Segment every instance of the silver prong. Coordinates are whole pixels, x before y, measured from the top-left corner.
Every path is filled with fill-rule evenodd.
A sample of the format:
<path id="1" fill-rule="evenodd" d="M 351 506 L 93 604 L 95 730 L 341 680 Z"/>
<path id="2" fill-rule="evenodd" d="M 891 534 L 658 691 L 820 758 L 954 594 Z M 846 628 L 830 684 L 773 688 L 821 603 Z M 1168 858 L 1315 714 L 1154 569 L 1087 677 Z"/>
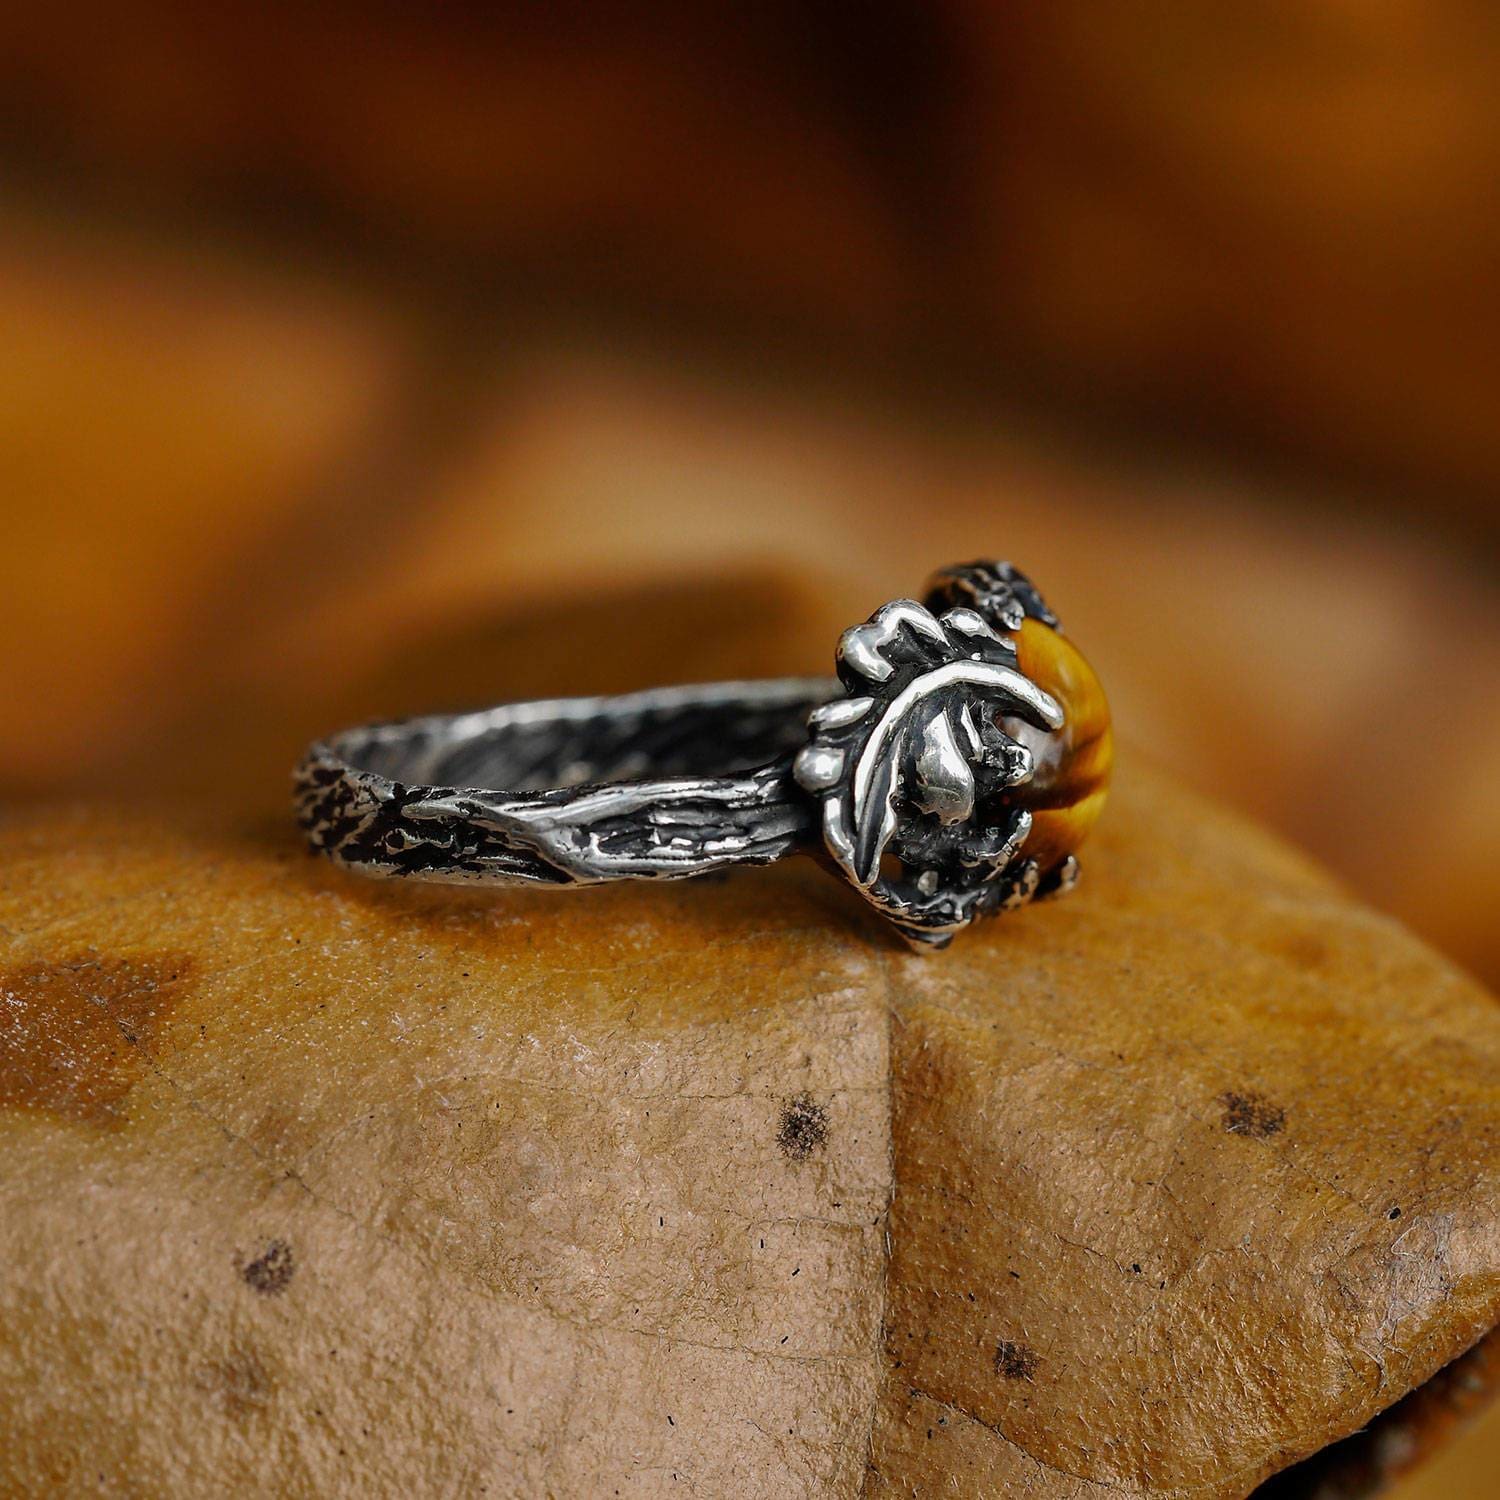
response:
<path id="1" fill-rule="evenodd" d="M 809 716 L 809 727 L 814 730 L 830 730 L 842 728 L 857 722 L 865 716 L 873 705 L 873 698 L 866 696 L 836 699 L 815 709 Z"/>

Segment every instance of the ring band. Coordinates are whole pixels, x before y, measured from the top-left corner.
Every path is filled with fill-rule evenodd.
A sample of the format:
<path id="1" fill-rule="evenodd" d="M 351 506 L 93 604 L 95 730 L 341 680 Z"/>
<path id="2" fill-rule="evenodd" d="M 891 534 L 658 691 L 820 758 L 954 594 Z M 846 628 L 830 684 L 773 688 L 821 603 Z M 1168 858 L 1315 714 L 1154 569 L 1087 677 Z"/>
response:
<path id="1" fill-rule="evenodd" d="M 296 771 L 297 814 L 312 847 L 357 874 L 457 883 L 580 885 L 620 879 L 678 879 L 807 852 L 842 873 L 915 947 L 941 947 L 978 916 L 1070 888 L 1078 874 L 1074 850 L 1102 806 L 1112 753 L 1108 712 L 1096 680 L 1028 579 L 1008 564 L 983 562 L 946 569 L 931 580 L 926 602 L 895 600 L 840 638 L 837 678 L 731 682 L 611 696 L 516 703 L 478 712 L 354 728 L 311 746 Z"/>

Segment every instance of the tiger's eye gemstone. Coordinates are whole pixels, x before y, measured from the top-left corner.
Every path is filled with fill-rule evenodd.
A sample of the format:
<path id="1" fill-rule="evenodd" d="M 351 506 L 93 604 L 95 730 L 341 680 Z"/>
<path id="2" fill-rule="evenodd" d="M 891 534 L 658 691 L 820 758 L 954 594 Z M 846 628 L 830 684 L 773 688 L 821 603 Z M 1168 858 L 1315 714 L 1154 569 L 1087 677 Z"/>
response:
<path id="1" fill-rule="evenodd" d="M 1023 741 L 1033 754 L 1036 769 L 1030 780 L 1012 791 L 1015 804 L 1033 812 L 1032 830 L 1021 852 L 1037 861 L 1044 876 L 1081 845 L 1102 811 L 1113 761 L 1113 737 L 1108 705 L 1097 676 L 1070 640 L 1037 619 L 1025 618 L 1015 637 L 1020 668 L 1029 679 L 1056 699 L 1066 715 L 1063 729 L 1049 733 L 1007 720 L 1007 730 Z"/>

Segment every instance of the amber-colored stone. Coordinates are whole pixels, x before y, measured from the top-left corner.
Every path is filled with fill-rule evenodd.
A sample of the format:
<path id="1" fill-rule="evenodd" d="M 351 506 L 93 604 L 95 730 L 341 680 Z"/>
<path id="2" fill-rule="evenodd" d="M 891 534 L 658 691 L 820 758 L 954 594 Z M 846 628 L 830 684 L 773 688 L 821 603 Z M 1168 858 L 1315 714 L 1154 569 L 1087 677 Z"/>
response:
<path id="1" fill-rule="evenodd" d="M 1032 811 L 1034 822 L 1023 852 L 1038 861 L 1043 873 L 1054 868 L 1086 838 L 1102 811 L 1113 763 L 1113 735 L 1108 705 L 1098 677 L 1070 639 L 1037 620 L 1027 617 L 1016 636 L 1019 664 L 1026 675 L 1060 702 L 1065 714 L 1065 726 L 1054 734 L 1023 733 L 1037 767 L 1031 780 L 1015 792 L 1016 802 Z"/>

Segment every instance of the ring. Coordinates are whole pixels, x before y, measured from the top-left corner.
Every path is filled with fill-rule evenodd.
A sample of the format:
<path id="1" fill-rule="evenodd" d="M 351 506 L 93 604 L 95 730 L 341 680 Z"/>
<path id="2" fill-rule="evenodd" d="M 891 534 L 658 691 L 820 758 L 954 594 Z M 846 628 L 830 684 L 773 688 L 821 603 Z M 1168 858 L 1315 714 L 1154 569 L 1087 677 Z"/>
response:
<path id="1" fill-rule="evenodd" d="M 679 879 L 804 853 L 834 868 L 917 948 L 941 948 L 978 917 L 1072 889 L 1078 874 L 1076 851 L 1102 809 L 1113 755 L 1109 711 L 1099 682 L 1030 581 L 1009 563 L 976 562 L 942 570 L 930 580 L 925 600 L 895 599 L 840 637 L 836 678 L 730 682 L 610 696 L 516 703 L 478 712 L 357 727 L 310 746 L 295 774 L 297 814 L 311 847 L 359 875 L 445 882 L 569 886 L 623 879 Z"/>

